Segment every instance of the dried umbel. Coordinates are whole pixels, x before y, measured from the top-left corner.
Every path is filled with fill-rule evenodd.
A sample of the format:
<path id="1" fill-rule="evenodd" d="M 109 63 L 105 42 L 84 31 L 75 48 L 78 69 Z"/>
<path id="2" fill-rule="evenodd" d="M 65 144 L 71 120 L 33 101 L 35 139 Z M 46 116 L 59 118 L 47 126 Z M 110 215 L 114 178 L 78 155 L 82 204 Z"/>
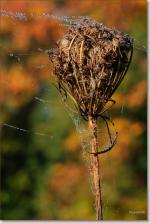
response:
<path id="1" fill-rule="evenodd" d="M 103 219 L 100 176 L 100 164 L 98 155 L 109 151 L 115 145 L 117 137 L 117 131 L 115 137 L 112 141 L 111 133 L 109 128 L 108 121 L 114 126 L 113 122 L 108 117 L 104 115 L 109 106 L 107 106 L 109 100 L 113 105 L 114 101 L 110 98 L 120 84 L 127 71 L 132 58 L 133 46 L 133 39 L 128 35 L 113 29 L 108 28 L 101 24 L 89 19 L 82 19 L 84 20 L 79 20 L 72 24 L 61 40 L 57 42 L 57 47 L 53 50 L 49 52 L 49 56 L 54 66 L 54 74 L 56 75 L 60 93 L 64 96 L 70 96 L 79 112 L 84 119 L 88 121 L 90 137 L 91 150 L 90 155 L 92 166 L 92 172 L 95 191 L 96 213 L 96 219 L 98 220 Z M 103 149 L 104 150 L 99 150 L 98 140 L 97 121 L 99 115 L 105 121 L 109 136 L 110 146 Z"/>
<path id="2" fill-rule="evenodd" d="M 70 27 L 61 40 L 57 42 L 57 47 L 52 51 L 49 54 L 54 66 L 54 74 L 57 76 L 59 85 L 60 92 L 62 90 L 72 96 L 82 116 L 88 120 L 88 116 L 97 117 L 101 115 L 105 109 L 106 104 L 110 100 L 112 95 L 121 82 L 127 71 L 131 60 L 133 48 L 133 40 L 128 35 L 114 29 L 106 28 L 103 24 L 87 19 L 78 20 Z"/>

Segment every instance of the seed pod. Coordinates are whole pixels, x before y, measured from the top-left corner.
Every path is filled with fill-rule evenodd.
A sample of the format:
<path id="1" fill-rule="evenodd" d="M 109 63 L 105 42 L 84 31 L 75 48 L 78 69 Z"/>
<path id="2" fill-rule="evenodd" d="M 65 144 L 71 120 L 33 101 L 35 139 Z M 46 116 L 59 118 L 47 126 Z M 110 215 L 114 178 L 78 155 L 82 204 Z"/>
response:
<path id="1" fill-rule="evenodd" d="M 133 48 L 133 39 L 128 35 L 114 29 L 107 28 L 102 24 L 89 19 L 81 19 L 83 20 L 78 20 L 72 25 L 68 29 L 63 38 L 59 41 L 57 46 L 49 56 L 54 65 L 54 73 L 57 77 L 57 79 L 61 92 L 61 88 L 74 98 L 80 112 L 86 118 L 87 116 L 98 117 L 101 113 L 104 107 L 111 97 L 114 92 L 120 84 L 124 77 L 131 61 Z"/>

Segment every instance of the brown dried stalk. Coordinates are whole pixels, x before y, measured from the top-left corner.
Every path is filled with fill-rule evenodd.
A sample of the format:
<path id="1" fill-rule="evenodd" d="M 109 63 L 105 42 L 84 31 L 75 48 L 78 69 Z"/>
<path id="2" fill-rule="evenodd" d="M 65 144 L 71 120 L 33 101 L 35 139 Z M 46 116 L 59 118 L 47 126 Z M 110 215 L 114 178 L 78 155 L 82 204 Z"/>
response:
<path id="1" fill-rule="evenodd" d="M 93 177 L 95 190 L 95 194 L 96 212 L 96 220 L 103 220 L 102 205 L 101 189 L 100 172 L 100 167 L 99 158 L 97 152 L 98 152 L 97 137 L 97 126 L 96 119 L 92 118 L 94 117 L 89 116 L 89 129 L 91 133 L 91 144 L 93 155 L 92 154 L 93 164 Z"/>
<path id="2" fill-rule="evenodd" d="M 89 125 L 89 130 L 91 133 L 91 151 L 89 152 L 93 161 L 93 172 L 96 195 L 96 220 L 103 219 L 102 212 L 101 185 L 100 187 L 100 168 L 98 155 L 106 152 L 112 149 L 116 142 L 117 136 L 117 132 L 114 140 L 112 140 L 111 134 L 109 128 L 108 121 L 113 125 L 115 124 L 107 117 L 104 114 L 115 102 L 111 97 L 123 79 L 127 71 L 132 58 L 133 46 L 133 40 L 128 35 L 113 29 L 108 28 L 101 24 L 91 20 L 91 19 L 76 20 L 78 21 L 71 25 L 61 40 L 57 42 L 57 47 L 53 50 L 49 52 L 49 57 L 52 62 L 54 69 L 54 73 L 57 78 L 58 88 L 61 94 L 66 97 L 69 96 L 74 103 L 79 112 L 84 119 L 88 121 Z M 108 147 L 100 151 L 98 148 L 97 139 L 97 120 L 100 116 L 104 120 L 106 124 L 111 145 Z M 107 105 L 111 102 L 111 106 Z"/>

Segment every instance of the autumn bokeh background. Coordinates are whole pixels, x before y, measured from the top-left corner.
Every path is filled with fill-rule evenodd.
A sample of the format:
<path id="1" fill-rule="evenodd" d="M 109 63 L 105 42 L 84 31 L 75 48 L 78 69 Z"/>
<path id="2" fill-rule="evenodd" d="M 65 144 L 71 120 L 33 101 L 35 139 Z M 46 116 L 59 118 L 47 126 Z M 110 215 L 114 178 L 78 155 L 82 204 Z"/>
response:
<path id="1" fill-rule="evenodd" d="M 101 156 L 102 180 L 102 188 L 104 207 L 104 220 L 138 220 L 146 219 L 147 213 L 147 160 L 146 117 L 147 57 L 145 48 L 147 35 L 146 26 L 147 11 L 146 0 L 115 0 L 107 1 L 89 0 L 85 1 L 69 0 L 49 0 L 39 1 L 17 0 L 7 1 L 1 0 L 0 47 L 1 73 L 0 102 L 1 106 L 0 113 L 0 125 L 1 165 L 2 176 L 1 187 L 1 202 L 2 206 L 1 219 L 8 220 L 91 220 L 95 220 L 94 198 L 90 186 L 88 169 L 85 164 L 79 138 L 72 121 L 62 103 L 58 92 L 53 86 L 52 70 L 46 51 L 54 46 L 55 41 L 61 37 L 66 29 L 65 22 L 59 19 L 63 16 L 88 16 L 107 25 L 128 33 L 135 39 L 134 53 L 131 66 L 123 82 L 113 97 L 117 102 L 112 111 L 112 116 L 119 133 L 118 143 L 111 152 Z M 14 14 L 17 12 L 24 13 L 25 17 L 21 14 Z"/>

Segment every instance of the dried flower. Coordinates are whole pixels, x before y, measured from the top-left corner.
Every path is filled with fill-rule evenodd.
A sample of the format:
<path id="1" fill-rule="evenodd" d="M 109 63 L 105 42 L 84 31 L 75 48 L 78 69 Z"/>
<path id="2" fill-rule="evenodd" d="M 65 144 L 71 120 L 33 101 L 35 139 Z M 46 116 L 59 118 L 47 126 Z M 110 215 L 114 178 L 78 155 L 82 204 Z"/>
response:
<path id="1" fill-rule="evenodd" d="M 87 119 L 88 116 L 96 117 L 100 116 L 103 111 L 106 104 L 110 99 L 112 95 L 117 88 L 119 86 L 127 71 L 131 60 L 133 48 L 133 39 L 128 35 L 114 29 L 106 28 L 103 24 L 95 22 L 90 19 L 81 19 L 83 20 L 78 20 L 73 24 L 69 28 L 61 40 L 57 41 L 57 47 L 53 51 L 48 54 L 54 66 L 54 73 L 57 77 L 60 93 L 62 89 L 67 93 L 72 96 L 82 116 Z"/>

